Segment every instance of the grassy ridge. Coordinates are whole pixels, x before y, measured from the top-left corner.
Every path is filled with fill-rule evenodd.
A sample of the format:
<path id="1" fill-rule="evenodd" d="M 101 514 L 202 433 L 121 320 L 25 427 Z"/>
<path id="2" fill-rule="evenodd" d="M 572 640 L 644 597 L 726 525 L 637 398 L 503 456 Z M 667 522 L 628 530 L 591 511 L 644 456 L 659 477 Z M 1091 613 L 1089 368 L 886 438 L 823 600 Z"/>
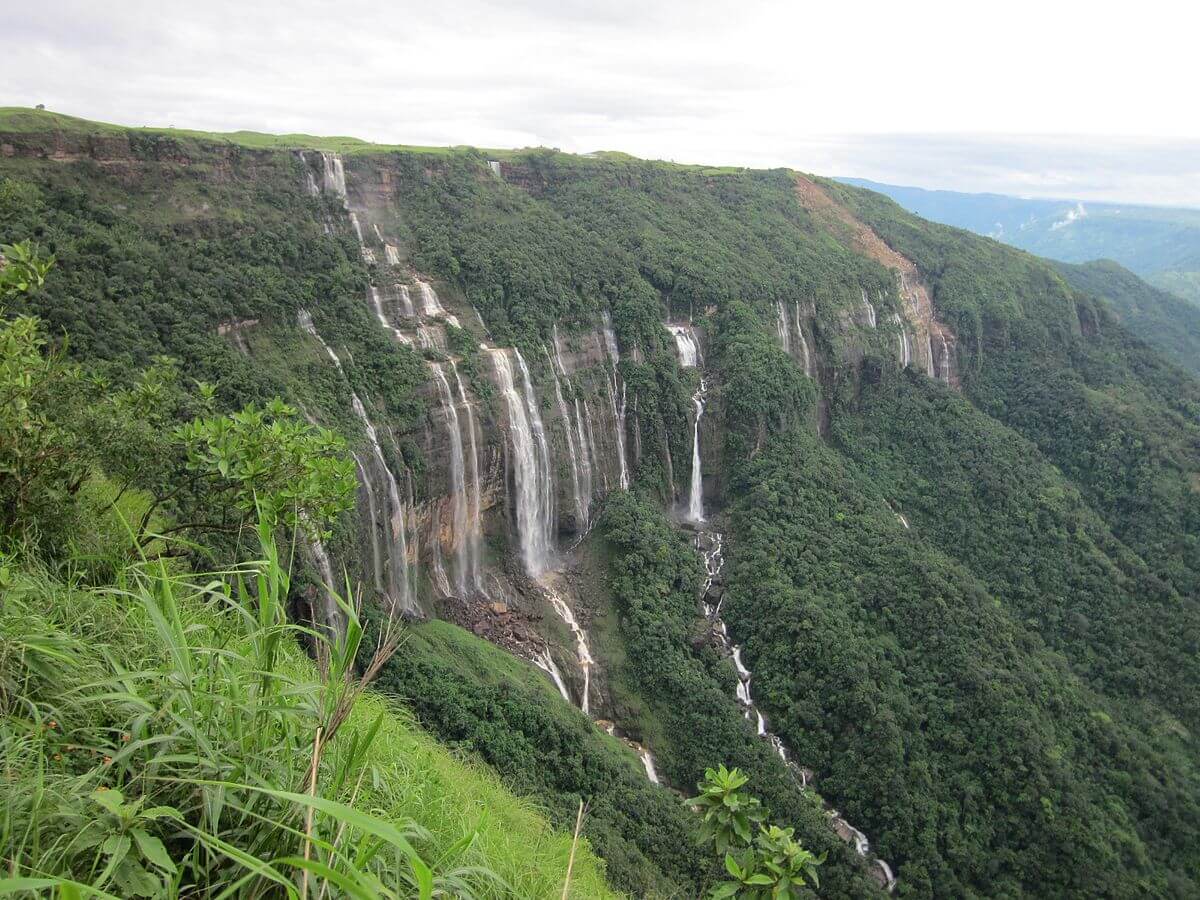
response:
<path id="1" fill-rule="evenodd" d="M 58 580 L 34 567 L 4 568 L 5 600 L 0 620 L 0 754 L 10 787 L 0 833 L 8 874 L 71 879 L 125 896 L 177 896 L 198 880 L 207 891 L 249 875 L 251 882 L 294 879 L 305 829 L 318 835 L 316 857 L 346 871 L 365 828 L 400 828 L 446 890 L 467 886 L 480 897 L 558 897 L 571 853 L 571 835 L 553 830 L 540 812 L 512 795 L 489 769 L 454 757 L 378 693 L 357 694 L 339 733 L 324 748 L 316 796 L 347 807 L 323 810 L 306 827 L 301 804 L 261 793 L 260 788 L 289 791 L 308 784 L 307 768 L 313 736 L 327 713 L 330 685 L 281 624 L 260 624 L 265 613 L 241 605 L 227 586 L 257 580 L 260 590 L 283 576 L 269 559 L 216 576 L 170 575 L 156 565 L 135 564 L 121 573 L 113 587 L 88 588 Z M 614 897 L 604 882 L 602 865 L 584 844 L 574 854 L 572 896 Z M 396 890 L 405 882 L 407 865 L 381 846 L 379 875 Z M 109 798 L 121 796 L 130 809 L 109 820 L 105 812 Z M 121 835 L 135 832 L 141 860 Z M 127 854 L 110 872 L 111 848 Z M 250 866 L 237 854 L 245 852 L 258 860 Z"/>

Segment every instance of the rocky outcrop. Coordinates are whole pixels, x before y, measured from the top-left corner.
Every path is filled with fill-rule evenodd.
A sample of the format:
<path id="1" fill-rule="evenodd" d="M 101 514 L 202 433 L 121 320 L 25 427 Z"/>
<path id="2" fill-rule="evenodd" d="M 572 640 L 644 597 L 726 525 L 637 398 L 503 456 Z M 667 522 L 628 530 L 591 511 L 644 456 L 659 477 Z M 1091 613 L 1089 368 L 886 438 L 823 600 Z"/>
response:
<path id="1" fill-rule="evenodd" d="M 797 172 L 794 176 L 797 198 L 809 212 L 829 226 L 832 233 L 842 236 L 853 250 L 872 259 L 896 274 L 897 289 L 903 312 L 898 350 L 901 362 L 915 365 L 927 374 L 955 387 L 960 384 L 956 359 L 957 340 L 949 326 L 938 319 L 930 290 L 913 262 L 893 249 L 868 226 L 831 198 L 824 189 Z M 864 291 L 862 308 L 853 313 L 857 324 L 878 327 L 877 315 L 871 300 Z"/>

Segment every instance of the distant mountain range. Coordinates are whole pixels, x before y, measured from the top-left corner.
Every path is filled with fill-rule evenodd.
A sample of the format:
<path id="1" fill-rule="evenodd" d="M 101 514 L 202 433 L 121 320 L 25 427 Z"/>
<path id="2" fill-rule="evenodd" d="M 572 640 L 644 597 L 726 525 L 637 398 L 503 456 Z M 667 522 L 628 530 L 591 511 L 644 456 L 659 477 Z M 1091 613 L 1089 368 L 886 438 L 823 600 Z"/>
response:
<path id="1" fill-rule="evenodd" d="M 1030 199 L 987 193 L 978 194 L 890 185 L 848 177 L 840 180 L 885 194 L 910 211 L 928 219 L 964 228 L 1046 257 L 1068 263 L 1081 263 L 1101 259 L 1114 260 L 1154 285 L 1200 305 L 1200 210 L 1064 200 Z"/>

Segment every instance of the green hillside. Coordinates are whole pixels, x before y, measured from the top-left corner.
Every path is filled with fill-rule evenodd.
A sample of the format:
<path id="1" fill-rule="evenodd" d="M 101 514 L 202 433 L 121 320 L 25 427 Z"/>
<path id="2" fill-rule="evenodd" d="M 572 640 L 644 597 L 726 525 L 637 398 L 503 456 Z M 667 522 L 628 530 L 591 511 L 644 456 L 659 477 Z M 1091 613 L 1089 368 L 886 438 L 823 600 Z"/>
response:
<path id="1" fill-rule="evenodd" d="M 686 167 L 609 154 L 380 147 L 347 140 L 132 130 L 7 109 L 0 128 L 0 244 L 29 238 L 57 259 L 43 286 L 7 300 L 4 375 L 23 401 L 0 418 L 4 577 L 41 591 L 4 608 L 0 630 L 16 643 L 105 647 L 77 673 L 36 668 L 0 650 L 3 726 L 21 744 L 23 797 L 46 771 L 28 709 L 60 719 L 53 692 L 138 665 L 166 667 L 171 648 L 136 638 L 165 606 L 163 578 L 189 585 L 180 627 L 215 646 L 250 646 L 263 547 L 296 545 L 292 579 L 277 584 L 279 668 L 295 680 L 284 704 L 321 692 L 320 640 L 281 624 L 318 624 L 322 574 L 304 544 L 318 537 L 363 603 L 367 634 L 356 661 L 374 676 L 349 720 L 363 736 L 381 712 L 380 735 L 363 748 L 341 733 L 328 795 L 385 821 L 430 832 L 414 848 L 456 896 L 559 896 L 580 803 L 586 805 L 570 896 L 700 896 L 726 877 L 718 857 L 698 845 L 699 817 L 682 802 L 711 766 L 738 766 L 771 818 L 823 859 L 816 897 L 884 896 L 889 866 L 896 897 L 1190 897 L 1200 891 L 1200 388 L 1174 303 L 1115 265 L 1061 266 L 968 232 L 919 219 L 878 193 L 792 172 Z M 629 485 L 607 484 L 586 530 L 557 523 L 558 577 L 597 657 L 576 673 L 577 639 L 552 610 L 533 603 L 538 581 L 518 553 L 528 517 L 510 399 L 525 390 L 522 416 L 546 420 L 548 480 L 579 481 L 576 448 L 600 445 L 581 411 L 610 405 L 629 448 Z M 153 830 L 182 872 L 250 872 L 263 859 L 296 891 L 304 867 L 304 807 L 280 802 L 262 814 L 283 824 L 260 843 L 243 820 L 223 855 L 165 827 Z M 473 597 L 437 587 L 440 542 L 462 472 L 443 438 L 451 406 L 488 497 L 480 531 L 486 590 Z M 371 579 L 371 466 L 386 470 L 405 510 L 383 533 L 413 535 L 404 552 L 421 608 L 400 613 Z M 443 343 L 406 341 L 378 299 L 399 278 L 434 286 L 453 316 Z M 142 707 L 98 693 L 81 727 L 97 747 L 142 724 Z M 21 869 L 95 880 L 103 869 L 19 843 L 6 829 L 4 859 L 21 847 Z M 118 603 L 146 567 L 112 516 L 128 502 L 156 572 L 131 614 Z M 249 772 L 285 791 L 303 784 L 311 742 L 294 734 L 291 769 Z M 390 869 L 318 846 L 319 859 L 386 879 Z M 344 153 L 341 195 L 312 177 L 334 159 L 304 150 Z M 700 358 L 687 366 L 666 323 L 696 335 Z M 725 568 L 706 577 L 700 546 L 719 534 Z M 225 621 L 205 600 L 213 589 L 247 601 Z M 142 781 L 129 755 L 125 794 L 164 804 Z M 527 661 L 543 648 L 569 683 L 560 687 Z M 397 629 L 398 652 L 373 669 L 374 640 Z M 702 493 L 705 521 L 681 522 L 690 484 Z M 591 678 L 600 715 L 576 709 L 580 677 Z M 499 359 L 520 360 L 527 386 L 505 387 Z M 17 313 L 36 315 L 43 341 L 16 338 Z M 608 322 L 620 362 L 586 342 Z M 456 408 L 436 387 L 451 369 L 463 376 Z M 102 765 L 65 773 L 94 791 L 106 776 Z M 653 784 L 634 751 L 650 746 L 665 785 Z M 33 397 L 24 371 L 55 373 Z M 207 795 L 183 818 L 195 825 L 216 801 Z M 391 844 L 397 871 L 420 871 Z M 833 828 L 851 822 L 870 850 Z M 263 895 L 288 891 L 262 872 Z M 322 810 L 328 846 L 337 816 Z"/>
<path id="2" fill-rule="evenodd" d="M 1076 265 L 1097 260 L 1114 260 L 1159 288 L 1195 304 L 1200 302 L 1200 210 L 1064 200 L 1022 198 L 993 194 L 977 194 L 887 185 L 860 179 L 843 179 L 849 183 L 883 193 L 917 215 L 949 225 L 964 228 L 1045 257 Z"/>

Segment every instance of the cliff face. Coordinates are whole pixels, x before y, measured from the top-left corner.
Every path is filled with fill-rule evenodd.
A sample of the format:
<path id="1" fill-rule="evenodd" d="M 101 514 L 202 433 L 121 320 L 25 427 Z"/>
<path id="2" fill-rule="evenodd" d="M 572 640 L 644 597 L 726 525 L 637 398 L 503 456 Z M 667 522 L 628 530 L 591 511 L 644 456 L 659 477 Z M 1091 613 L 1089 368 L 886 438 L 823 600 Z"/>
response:
<path id="1" fill-rule="evenodd" d="M 725 488 L 723 386 L 710 373 L 702 407 L 692 399 L 702 366 L 680 367 L 664 323 L 681 320 L 676 286 L 665 286 L 656 321 L 643 321 L 621 339 L 606 311 L 578 314 L 513 342 L 513 322 L 502 323 L 508 342 L 498 340 L 459 282 L 415 265 L 424 247 L 414 232 L 414 176 L 436 186 L 454 166 L 440 157 L 271 150 L 152 132 L 93 133 L 56 129 L 4 135 L 0 155 L 13 161 L 79 170 L 195 219 L 210 214 L 202 185 L 253 192 L 288 190 L 307 197 L 329 240 L 353 241 L 369 281 L 358 302 L 385 339 L 422 358 L 425 376 L 415 398 L 426 410 L 418 426 L 397 427 L 381 409 L 387 399 L 362 389 L 354 344 L 328 333 L 319 297 L 309 302 L 303 323 L 273 321 L 269 312 L 220 320 L 212 328 L 252 365 L 281 328 L 291 327 L 301 342 L 317 341 L 316 359 L 325 359 L 353 401 L 339 416 L 357 433 L 355 454 L 361 482 L 355 546 L 340 554 L 365 584 L 415 615 L 433 615 L 452 606 L 459 621 L 476 617 L 490 634 L 495 602 L 530 625 L 523 655 L 533 660 L 548 653 L 577 700 L 582 691 L 581 659 L 591 654 L 537 581 L 546 572 L 530 565 L 525 546 L 536 528 L 550 545 L 554 572 L 572 567 L 571 549 L 589 534 L 608 492 L 630 486 L 648 460 L 655 489 L 666 506 L 683 517 L 691 500 L 693 459 L 699 457 L 699 498 L 711 508 L 720 508 Z M 822 395 L 851 380 L 867 355 L 882 355 L 954 383 L 954 336 L 934 315 L 930 294 L 914 267 L 809 180 L 796 175 L 796 197 L 817 222 L 861 254 L 889 270 L 882 280 L 848 289 L 848 299 L 800 295 L 755 303 L 768 330 Z M 468 181 L 513 203 L 513 190 L 552 203 L 573 186 L 574 174 L 535 154 L 524 161 L 472 162 Z M 688 307 L 702 358 L 714 350 L 710 335 L 718 306 Z M 615 190 L 644 191 L 642 176 L 632 172 L 612 176 Z M 586 598 L 571 597 L 569 586 L 557 589 L 584 620 L 592 613 Z M 676 384 L 673 395 L 655 393 L 665 378 Z M 506 396 L 503 368 L 511 370 L 511 396 Z M 720 180 L 708 177 L 703 189 L 719 190 Z"/>
<path id="2" fill-rule="evenodd" d="M 291 316 L 252 308 L 211 323 L 211 330 L 251 369 L 272 352 L 283 356 L 282 384 L 302 397 L 318 382 L 345 399 L 340 409 L 312 407 L 349 434 L 360 483 L 357 508 L 329 548 L 312 548 L 314 573 L 326 581 L 345 565 L 362 590 L 407 617 L 444 616 L 539 667 L 567 699 L 615 732 L 641 737 L 629 703 L 612 688 L 611 659 L 594 640 L 600 619 L 614 612 L 595 590 L 595 555 L 582 552 L 609 494 L 638 484 L 657 496 L 676 519 L 694 529 L 720 515 L 727 488 L 726 409 L 735 404 L 719 368 L 721 303 L 681 299 L 702 279 L 670 260 L 637 261 L 630 249 L 600 234 L 593 252 L 552 271 L 539 246 L 511 249 L 489 290 L 479 289 L 496 258 L 471 259 L 476 268 L 457 277 L 437 261 L 437 223 L 421 184 L 468 221 L 487 202 L 514 219 L 529 213 L 523 197 L 535 198 L 554 212 L 530 226 L 542 242 L 553 229 L 581 228 L 571 220 L 571 171 L 533 161 L 497 165 L 425 156 L 263 150 L 155 135 L 54 133 L 10 135 L 0 145 L 3 157 L 32 166 L 60 167 L 203 218 L 207 186 L 286 200 L 316 221 L 331 246 L 353 246 L 355 321 L 339 320 L 331 297 L 307 296 Z M 864 360 L 914 368 L 957 386 L 954 336 L 935 314 L 930 292 L 914 267 L 808 180 L 796 176 L 797 217 L 804 215 L 849 247 L 849 257 L 827 281 L 815 275 L 794 289 L 740 297 L 817 394 L 813 430 L 831 396 L 857 379 Z M 369 344 L 384 342 L 422 373 L 410 400 L 424 412 L 408 422 L 394 416 L 388 370 L 373 362 Z M 548 294 L 566 295 L 570 314 L 539 313 L 505 308 L 527 278 Z M 614 190 L 644 192 L 644 173 L 615 174 Z M 697 190 L 719 197 L 721 179 L 705 178 Z M 605 296 L 606 304 L 575 304 L 574 294 Z M 835 815 L 847 840 L 866 839 Z M 636 745 L 653 774 L 653 747 Z M 633 284 L 628 273 L 640 271 L 646 283 Z M 721 655 L 735 645 L 717 642 Z"/>
<path id="3" fill-rule="evenodd" d="M 264 171 L 290 165 L 285 156 L 275 151 L 253 149 L 229 143 L 221 144 L 174 138 L 165 134 L 124 131 L 108 134 L 52 130 L 23 133 L 7 133 L 0 137 L 0 158 L 45 161 L 63 164 L 84 163 L 95 165 L 105 174 L 130 187 L 141 187 L 164 178 L 170 179 L 187 171 L 188 176 L 216 182 L 228 182 L 235 179 L 260 179 Z"/>

